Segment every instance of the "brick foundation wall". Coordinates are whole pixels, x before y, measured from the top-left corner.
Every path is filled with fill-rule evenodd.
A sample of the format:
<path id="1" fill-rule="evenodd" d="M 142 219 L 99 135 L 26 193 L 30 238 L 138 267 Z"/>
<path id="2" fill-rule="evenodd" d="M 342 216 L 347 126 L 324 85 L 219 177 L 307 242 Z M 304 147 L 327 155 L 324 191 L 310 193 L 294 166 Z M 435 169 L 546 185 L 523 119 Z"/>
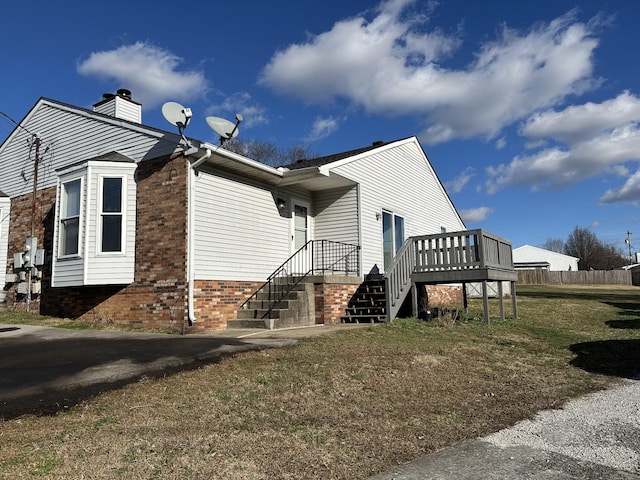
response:
<path id="1" fill-rule="evenodd" d="M 247 300 L 264 282 L 215 280 L 195 280 L 194 285 L 194 313 L 197 321 L 188 328 L 188 332 L 194 332 L 218 330 L 226 329 L 228 320 L 233 320 L 237 318 L 236 312 L 242 303 Z"/>
<path id="2" fill-rule="evenodd" d="M 426 285 L 426 289 L 428 301 L 428 308 L 455 306 L 462 306 L 463 302 L 463 294 L 461 286 Z"/>
<path id="3" fill-rule="evenodd" d="M 90 322 L 113 322 L 139 327 L 184 331 L 187 326 L 187 286 L 186 273 L 187 231 L 187 160 L 183 157 L 171 158 L 167 156 L 138 163 L 136 174 L 137 183 L 136 254 L 135 279 L 133 284 L 125 286 L 101 286 L 62 288 L 50 288 L 56 188 L 38 191 L 36 234 L 40 241 L 39 247 L 47 250 L 46 263 L 43 270 L 42 294 L 33 298 L 29 310 L 43 314 L 67 317 Z M 12 199 L 9 239 L 9 261 L 11 265 L 13 253 L 23 250 L 24 243 L 31 231 L 31 193 Z M 6 300 L 18 308 L 26 308 L 24 296 L 15 294 L 15 289 L 10 289 Z"/>
<path id="4" fill-rule="evenodd" d="M 358 288 L 359 284 L 349 283 L 344 284 L 338 283 L 314 283 L 316 316 L 316 324 L 334 324 L 341 323 L 341 318 L 344 314 L 350 299 Z"/>

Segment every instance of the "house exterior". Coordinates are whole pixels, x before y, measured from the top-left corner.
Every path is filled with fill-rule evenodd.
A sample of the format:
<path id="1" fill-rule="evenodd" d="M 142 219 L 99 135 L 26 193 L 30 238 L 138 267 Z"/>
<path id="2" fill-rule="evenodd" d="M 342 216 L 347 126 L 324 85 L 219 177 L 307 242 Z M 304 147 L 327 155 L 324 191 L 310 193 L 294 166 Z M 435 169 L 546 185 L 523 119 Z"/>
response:
<path id="1" fill-rule="evenodd" d="M 223 329 L 238 316 L 239 307 L 266 281 L 270 274 L 311 240 L 358 247 L 357 265 L 344 275 L 323 275 L 315 281 L 313 323 L 337 323 L 348 300 L 368 272 L 388 266 L 405 239 L 415 235 L 464 230 L 464 225 L 415 136 L 387 143 L 377 142 L 365 148 L 276 168 L 265 165 L 216 145 L 141 124 L 142 106 L 132 99 L 128 90 L 105 96 L 92 110 L 41 97 L 0 147 L 0 237 L 0 258 L 6 258 L 6 268 L 0 269 L 0 283 L 9 303 L 51 315 L 190 332 Z"/>
<path id="2" fill-rule="evenodd" d="M 554 271 L 577 271 L 579 258 L 528 245 L 526 245 L 513 249 L 513 258 L 515 269 L 538 269 Z"/>

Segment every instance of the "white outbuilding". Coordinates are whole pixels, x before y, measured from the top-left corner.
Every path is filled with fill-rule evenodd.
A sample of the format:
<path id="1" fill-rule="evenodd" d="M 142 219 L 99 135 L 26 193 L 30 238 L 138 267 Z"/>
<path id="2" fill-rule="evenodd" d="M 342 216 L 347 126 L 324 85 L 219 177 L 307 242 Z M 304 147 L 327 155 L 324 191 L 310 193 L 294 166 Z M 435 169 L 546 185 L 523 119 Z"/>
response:
<path id="1" fill-rule="evenodd" d="M 528 245 L 525 245 L 520 247 L 513 249 L 513 260 L 515 269 L 544 269 L 552 271 L 577 271 L 579 258 Z"/>

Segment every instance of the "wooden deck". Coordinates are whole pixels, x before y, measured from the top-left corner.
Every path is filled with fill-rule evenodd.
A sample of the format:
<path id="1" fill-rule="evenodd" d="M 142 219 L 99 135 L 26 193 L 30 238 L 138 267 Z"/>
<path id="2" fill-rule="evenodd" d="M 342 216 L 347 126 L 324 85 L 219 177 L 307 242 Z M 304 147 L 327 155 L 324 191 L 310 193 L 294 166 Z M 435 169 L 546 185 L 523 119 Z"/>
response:
<path id="1" fill-rule="evenodd" d="M 406 242 L 396 256 L 393 263 L 385 273 L 387 279 L 388 309 L 389 320 L 393 319 L 410 288 L 413 292 L 414 315 L 417 315 L 417 289 L 412 287 L 421 285 L 448 284 L 462 283 L 465 310 L 467 306 L 466 283 L 482 282 L 483 302 L 485 322 L 489 323 L 489 316 L 487 282 L 498 282 L 498 289 L 500 300 L 500 317 L 504 320 L 504 311 L 502 282 L 507 281 L 511 283 L 511 291 L 513 314 L 517 318 L 515 286 L 518 276 L 513 265 L 511 242 L 480 229 L 412 237 Z"/>

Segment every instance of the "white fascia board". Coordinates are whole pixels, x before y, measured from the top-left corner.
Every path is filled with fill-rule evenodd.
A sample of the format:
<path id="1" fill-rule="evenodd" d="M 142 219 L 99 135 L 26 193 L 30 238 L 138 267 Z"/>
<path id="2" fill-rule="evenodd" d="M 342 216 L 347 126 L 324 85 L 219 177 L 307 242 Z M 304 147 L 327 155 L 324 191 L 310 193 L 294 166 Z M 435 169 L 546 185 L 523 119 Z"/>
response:
<path id="1" fill-rule="evenodd" d="M 282 180 L 278 184 L 278 186 L 283 186 L 292 185 L 311 178 L 318 177 L 329 177 L 331 173 L 329 169 L 321 167 L 314 166 L 301 169 L 291 170 L 284 171 Z"/>
<path id="2" fill-rule="evenodd" d="M 326 164 L 321 167 L 322 169 L 327 171 L 372 155 L 376 153 L 383 152 L 389 149 L 402 145 L 410 143 L 415 143 L 418 148 L 422 150 L 415 136 L 407 138 L 383 145 L 379 147 L 368 150 L 365 152 L 349 157 Z"/>
<path id="3" fill-rule="evenodd" d="M 240 165 L 274 177 L 274 180 L 280 180 L 283 176 L 283 172 L 280 170 L 231 151 L 224 149 L 219 146 L 210 144 L 206 142 L 200 142 L 199 147 L 195 147 L 195 151 L 191 149 L 185 152 L 196 161 L 205 155 L 210 151 L 211 155 L 207 161 L 215 165 L 215 156 L 222 157 L 228 160 L 230 160 Z"/>

